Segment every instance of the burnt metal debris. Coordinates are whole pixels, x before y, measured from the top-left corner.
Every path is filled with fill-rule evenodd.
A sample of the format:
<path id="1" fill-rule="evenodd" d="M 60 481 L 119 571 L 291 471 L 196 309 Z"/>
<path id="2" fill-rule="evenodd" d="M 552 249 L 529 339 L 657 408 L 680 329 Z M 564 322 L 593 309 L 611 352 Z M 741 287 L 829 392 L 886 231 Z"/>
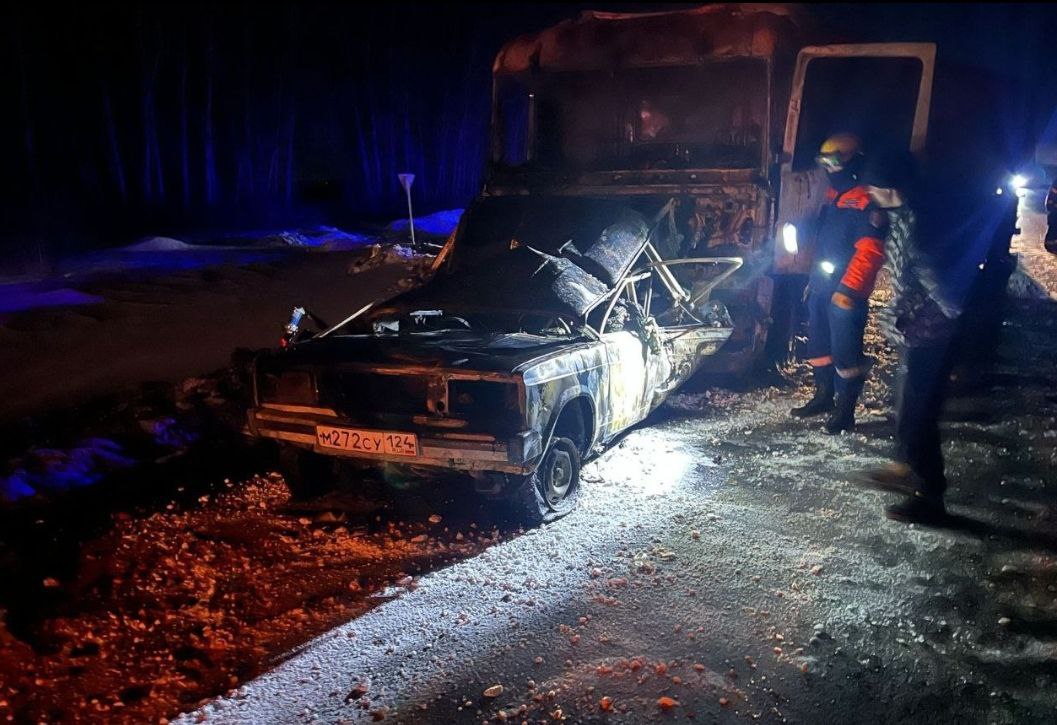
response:
<path id="1" fill-rule="evenodd" d="M 608 201 L 530 197 L 483 199 L 469 210 L 435 276 L 427 285 L 373 306 L 341 324 L 255 360 L 255 402 L 248 419 L 251 434 L 276 440 L 286 450 L 291 476 L 320 476 L 338 459 L 427 470 L 456 470 L 472 474 L 481 493 L 511 498 L 528 520 L 545 521 L 565 513 L 574 504 L 580 459 L 645 417 L 727 340 L 734 328 L 721 302 L 707 300 L 710 289 L 726 275 L 708 272 L 740 267 L 739 258 L 682 260 L 670 269 L 653 245 L 650 225 L 639 213 Z"/>
<path id="2" fill-rule="evenodd" d="M 482 492 L 515 495 L 536 520 L 560 515 L 572 504 L 580 458 L 642 419 L 697 368 L 737 373 L 789 357 L 807 273 L 823 260 L 813 259 L 813 229 L 825 196 L 825 178 L 813 163 L 819 143 L 835 130 L 858 130 L 869 147 L 924 152 L 932 102 L 936 46 L 930 43 L 840 43 L 812 34 L 795 6 L 724 3 L 673 12 L 622 14 L 591 12 L 506 44 L 493 63 L 493 136 L 488 181 L 433 264 L 434 279 L 425 287 L 367 308 L 314 338 L 258 360 L 256 406 L 250 416 L 250 431 L 302 450 L 294 472 L 323 456 L 471 472 Z M 993 185 L 983 173 L 989 200 L 970 193 L 970 209 L 994 205 Z M 774 244 L 778 229 L 794 229 L 796 245 Z M 965 205 L 932 202 L 932 209 L 963 209 Z"/>

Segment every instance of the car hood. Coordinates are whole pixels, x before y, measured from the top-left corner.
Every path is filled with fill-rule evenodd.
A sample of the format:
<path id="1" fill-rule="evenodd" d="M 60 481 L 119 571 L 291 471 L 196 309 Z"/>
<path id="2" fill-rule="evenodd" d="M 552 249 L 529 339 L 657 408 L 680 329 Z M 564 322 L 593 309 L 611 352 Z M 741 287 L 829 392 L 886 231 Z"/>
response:
<path id="1" fill-rule="evenodd" d="M 341 367 L 370 368 L 376 366 L 406 366 L 410 368 L 463 369 L 470 371 L 510 373 L 528 362 L 586 344 L 585 338 L 575 337 L 556 339 L 520 333 L 474 336 L 449 335 L 417 336 L 413 338 L 349 336 L 336 336 L 305 341 L 286 351 L 269 352 L 258 358 L 258 369 L 264 372 L 302 368 Z"/>

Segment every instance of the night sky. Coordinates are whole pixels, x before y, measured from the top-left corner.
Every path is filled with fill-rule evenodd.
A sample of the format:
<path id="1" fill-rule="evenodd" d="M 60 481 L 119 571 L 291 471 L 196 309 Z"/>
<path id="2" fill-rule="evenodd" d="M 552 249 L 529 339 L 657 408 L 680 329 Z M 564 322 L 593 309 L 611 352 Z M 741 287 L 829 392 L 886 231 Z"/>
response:
<path id="1" fill-rule="evenodd" d="M 5 173 L 0 178 L 0 241 L 7 264 L 25 255 L 58 255 L 83 248 L 120 244 L 145 233 L 201 235 L 210 230 L 316 223 L 343 224 L 358 219 L 398 216 L 403 202 L 395 173 L 416 173 L 415 195 L 421 212 L 465 205 L 479 189 L 487 141 L 491 61 L 502 43 L 516 35 L 538 30 L 587 8 L 630 10 L 658 7 L 626 4 L 438 4 L 380 3 L 368 8 L 351 4 L 146 4 L 7 4 L 0 13 L 5 41 L 0 46 L 0 90 L 6 100 L 0 126 Z M 858 39 L 936 40 L 941 60 L 976 65 L 1016 80 L 1024 90 L 1007 111 L 1010 150 L 1028 148 L 1048 129 L 1057 100 L 1054 41 L 1057 36 L 1057 13 L 1046 5 L 841 5 L 812 7 L 821 25 Z"/>

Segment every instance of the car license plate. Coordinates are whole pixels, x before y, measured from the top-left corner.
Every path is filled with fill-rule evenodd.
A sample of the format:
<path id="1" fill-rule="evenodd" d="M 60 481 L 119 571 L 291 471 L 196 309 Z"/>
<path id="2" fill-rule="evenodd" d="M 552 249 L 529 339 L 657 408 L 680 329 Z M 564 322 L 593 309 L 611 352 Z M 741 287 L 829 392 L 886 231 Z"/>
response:
<path id="1" fill-rule="evenodd" d="M 317 445 L 321 448 L 376 455 L 392 455 L 413 457 L 418 454 L 417 435 L 409 433 L 356 429 L 327 426 L 316 426 Z"/>

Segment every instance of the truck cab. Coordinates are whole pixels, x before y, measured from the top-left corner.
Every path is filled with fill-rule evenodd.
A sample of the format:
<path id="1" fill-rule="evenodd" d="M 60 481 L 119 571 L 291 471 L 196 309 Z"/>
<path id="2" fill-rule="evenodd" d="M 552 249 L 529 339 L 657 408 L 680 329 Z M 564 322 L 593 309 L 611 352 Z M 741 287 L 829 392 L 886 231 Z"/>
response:
<path id="1" fill-rule="evenodd" d="M 821 141 L 835 132 L 850 131 L 860 136 L 869 152 L 908 151 L 925 156 L 937 49 L 932 43 L 826 43 L 795 5 L 717 4 L 679 11 L 636 14 L 588 12 L 536 34 L 519 37 L 503 47 L 494 61 L 492 142 L 488 174 L 481 196 L 563 195 L 619 199 L 651 221 L 651 241 L 665 257 L 743 257 L 745 265 L 712 294 L 730 310 L 736 329 L 721 353 L 709 359 L 706 368 L 716 372 L 745 371 L 764 360 L 788 358 L 801 293 L 812 264 L 812 228 L 824 199 L 827 181 L 813 162 Z"/>

